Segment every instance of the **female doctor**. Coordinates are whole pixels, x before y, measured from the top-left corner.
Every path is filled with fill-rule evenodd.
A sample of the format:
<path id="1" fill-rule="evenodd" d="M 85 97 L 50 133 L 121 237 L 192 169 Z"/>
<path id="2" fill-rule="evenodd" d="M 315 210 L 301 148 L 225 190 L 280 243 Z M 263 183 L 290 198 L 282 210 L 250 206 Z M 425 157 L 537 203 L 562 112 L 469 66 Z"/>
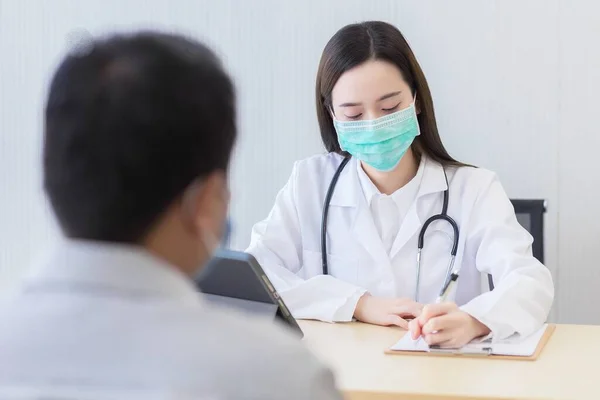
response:
<path id="1" fill-rule="evenodd" d="M 296 318 L 330 321 L 349 321 L 354 318 L 367 323 L 398 326 L 411 329 L 413 337 L 423 336 L 428 343 L 451 347 L 460 346 L 475 338 L 491 334 L 494 339 L 503 339 L 515 333 L 526 335 L 538 328 L 547 318 L 553 299 L 553 283 L 549 271 L 532 256 L 532 236 L 517 223 L 513 207 L 494 173 L 457 162 L 446 152 L 438 133 L 431 94 L 426 79 L 408 43 L 396 28 L 384 22 L 365 22 L 344 27 L 334 35 L 325 47 L 319 66 L 316 84 L 317 115 L 323 142 L 329 154 L 315 156 L 296 163 L 289 181 L 279 193 L 269 217 L 254 227 L 249 252 L 257 258 Z M 445 302 L 435 302 L 452 271 L 459 275 Z M 482 289 L 488 273 L 493 276 L 494 291 Z"/>

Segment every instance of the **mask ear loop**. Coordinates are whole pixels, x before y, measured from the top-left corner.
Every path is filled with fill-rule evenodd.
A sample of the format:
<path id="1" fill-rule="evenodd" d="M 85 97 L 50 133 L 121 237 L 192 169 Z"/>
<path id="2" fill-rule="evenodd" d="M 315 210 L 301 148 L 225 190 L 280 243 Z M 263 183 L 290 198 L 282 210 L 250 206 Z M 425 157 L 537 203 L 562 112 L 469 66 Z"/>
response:
<path id="1" fill-rule="evenodd" d="M 420 124 L 418 118 L 417 107 L 416 102 L 417 98 L 417 94 L 415 90 L 415 94 L 413 100 L 413 108 L 414 116 L 416 121 L 417 127 L 417 135 L 415 136 L 420 136 L 421 134 Z"/>
<path id="2" fill-rule="evenodd" d="M 333 106 L 329 100 L 329 102 L 324 100 L 323 103 L 323 104 L 326 109 L 330 114 L 331 118 L 333 122 L 337 121 L 337 120 Z"/>

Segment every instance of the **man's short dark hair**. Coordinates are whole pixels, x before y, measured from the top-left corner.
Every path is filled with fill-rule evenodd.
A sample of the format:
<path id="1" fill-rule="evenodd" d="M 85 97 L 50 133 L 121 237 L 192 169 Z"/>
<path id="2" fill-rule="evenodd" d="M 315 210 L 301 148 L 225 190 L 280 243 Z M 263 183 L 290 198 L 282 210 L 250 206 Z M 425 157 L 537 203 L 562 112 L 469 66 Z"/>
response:
<path id="1" fill-rule="evenodd" d="M 131 35 L 122 35 L 91 41 L 68 55 L 59 67 L 52 80 L 45 112 L 44 186 L 62 229 L 68 237 L 119 242 L 140 242 L 170 205 L 179 198 L 193 181 L 218 170 L 226 171 L 236 134 L 234 88 L 217 57 L 205 46 L 193 40 L 170 34 L 144 32 Z"/>

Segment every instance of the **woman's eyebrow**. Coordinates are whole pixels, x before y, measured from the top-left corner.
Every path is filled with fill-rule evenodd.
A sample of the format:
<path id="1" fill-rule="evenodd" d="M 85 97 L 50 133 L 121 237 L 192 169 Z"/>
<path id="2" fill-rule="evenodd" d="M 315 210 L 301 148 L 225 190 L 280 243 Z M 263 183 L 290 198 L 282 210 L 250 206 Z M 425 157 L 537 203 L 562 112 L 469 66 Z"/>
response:
<path id="1" fill-rule="evenodd" d="M 397 92 L 392 92 L 384 95 L 380 97 L 377 101 L 382 101 L 396 96 L 402 93 L 401 91 L 395 91 Z M 337 106 L 339 107 L 353 107 L 362 105 L 362 103 L 354 102 L 346 102 L 339 105 Z"/>
<path id="2" fill-rule="evenodd" d="M 402 93 L 401 91 L 395 91 L 397 92 L 392 92 L 385 95 L 379 98 L 377 101 L 382 101 L 387 99 L 390 98 L 394 97 Z"/>

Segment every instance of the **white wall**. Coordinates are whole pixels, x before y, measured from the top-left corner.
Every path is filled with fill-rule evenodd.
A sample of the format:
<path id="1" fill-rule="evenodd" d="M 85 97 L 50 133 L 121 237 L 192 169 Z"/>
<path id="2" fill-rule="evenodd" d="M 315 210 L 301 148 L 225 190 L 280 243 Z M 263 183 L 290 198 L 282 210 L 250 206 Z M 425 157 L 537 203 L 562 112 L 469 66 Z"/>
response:
<path id="1" fill-rule="evenodd" d="M 243 248 L 248 242 L 252 224 L 266 215 L 278 190 L 285 183 L 294 160 L 322 151 L 318 135 L 313 98 L 315 73 L 321 50 L 331 35 L 344 24 L 367 19 L 382 19 L 396 24 L 409 39 L 430 81 L 443 139 L 450 151 L 461 160 L 497 171 L 512 198 L 548 198 L 546 260 L 557 281 L 557 299 L 553 316 L 562 322 L 600 323 L 600 313 L 592 307 L 594 289 L 600 284 L 600 210 L 598 206 L 600 171 L 597 167 L 600 134 L 597 121 L 600 85 L 600 4 L 581 0 L 426 1 L 392 0 L 304 0 L 300 1 L 262 0 L 245 1 L 153 0 L 0 0 L 0 291 L 9 287 L 26 269 L 26 265 L 57 233 L 40 190 L 41 111 L 48 77 L 65 48 L 68 32 L 81 27 L 95 34 L 118 29 L 157 27 L 187 32 L 212 44 L 222 55 L 236 80 L 239 92 L 241 139 L 238 144 L 232 179 L 234 195 L 232 213 L 235 224 L 234 247 Z"/>

